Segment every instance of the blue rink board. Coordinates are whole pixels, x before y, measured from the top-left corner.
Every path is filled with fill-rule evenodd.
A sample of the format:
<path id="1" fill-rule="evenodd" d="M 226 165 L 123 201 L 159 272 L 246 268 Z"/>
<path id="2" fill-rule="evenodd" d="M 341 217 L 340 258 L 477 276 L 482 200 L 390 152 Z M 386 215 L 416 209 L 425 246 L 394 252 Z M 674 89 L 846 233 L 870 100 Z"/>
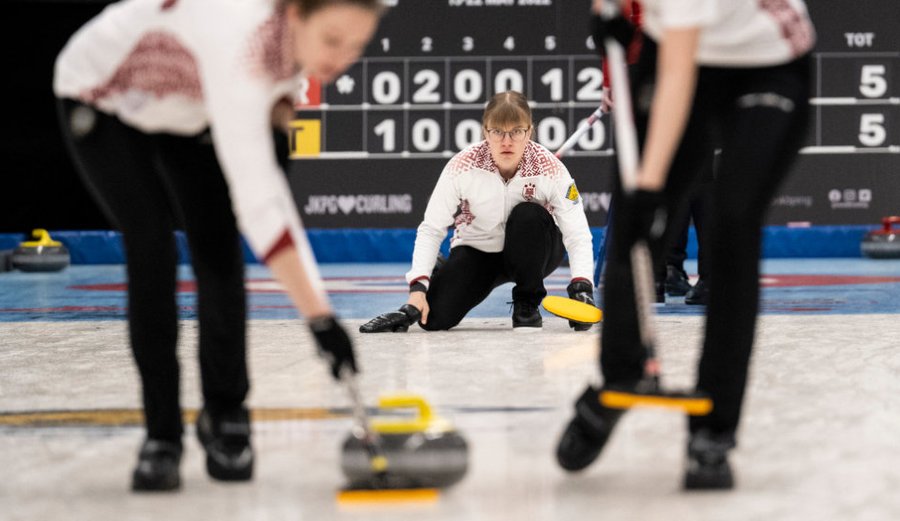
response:
<path id="1" fill-rule="evenodd" d="M 367 263 L 395 262 L 406 263 L 411 259 L 415 238 L 415 229 L 311 229 L 307 231 L 311 245 L 319 262 L 326 263 L 358 262 Z M 870 226 L 848 225 L 802 227 L 766 226 L 763 232 L 763 258 L 836 258 L 861 257 L 860 244 L 866 232 L 880 228 L 876 225 Z M 69 249 L 73 264 L 122 264 L 124 260 L 120 235 L 111 231 L 51 231 L 51 235 Z M 0 234 L 0 250 L 15 248 L 25 238 L 25 234 Z M 178 232 L 176 242 L 181 262 L 188 262 L 187 243 L 183 234 Z M 591 228 L 595 252 L 599 251 L 605 232 L 605 227 Z M 696 258 L 697 242 L 693 227 L 689 230 L 688 253 L 690 258 Z M 255 263 L 256 259 L 245 244 L 244 252 L 247 262 Z M 446 252 L 450 243 L 446 239 L 441 249 Z"/>
<path id="2" fill-rule="evenodd" d="M 771 259 L 763 262 L 762 310 L 768 314 L 829 314 L 900 313 L 900 260 L 840 259 Z M 13 272 L 0 273 L 0 322 L 26 321 L 123 320 L 126 315 L 125 269 L 120 265 L 72 266 L 61 272 L 48 274 Z M 406 299 L 406 284 L 403 276 L 409 264 L 392 263 L 356 264 L 324 264 L 321 270 L 334 307 L 342 318 L 362 319 L 399 307 Z M 285 319 L 298 317 L 285 293 L 280 291 L 266 268 L 259 265 L 249 265 L 246 272 L 250 319 Z M 470 317 L 506 317 L 510 315 L 511 283 L 498 288 L 480 305 L 471 312 Z M 191 270 L 184 265 L 178 272 L 182 287 L 178 294 L 181 318 L 196 319 L 195 295 Z M 703 307 L 684 305 L 683 299 L 670 297 L 665 306 L 656 307 L 660 314 L 700 314 Z M 548 292 L 563 295 L 568 281 L 567 268 L 562 268 L 547 279 Z M 695 261 L 688 261 L 686 268 L 690 274 L 696 271 Z"/>

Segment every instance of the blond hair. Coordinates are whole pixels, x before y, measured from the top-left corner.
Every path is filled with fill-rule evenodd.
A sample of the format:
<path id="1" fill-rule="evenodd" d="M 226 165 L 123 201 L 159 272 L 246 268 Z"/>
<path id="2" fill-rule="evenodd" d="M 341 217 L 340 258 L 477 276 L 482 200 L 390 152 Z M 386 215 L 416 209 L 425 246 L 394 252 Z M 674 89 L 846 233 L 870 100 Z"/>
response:
<path id="1" fill-rule="evenodd" d="M 515 91 L 506 91 L 495 94 L 489 101 L 484 111 L 482 120 L 485 127 L 494 128 L 505 128 L 523 124 L 530 127 L 532 124 L 532 113 L 527 99 L 522 93 Z"/>

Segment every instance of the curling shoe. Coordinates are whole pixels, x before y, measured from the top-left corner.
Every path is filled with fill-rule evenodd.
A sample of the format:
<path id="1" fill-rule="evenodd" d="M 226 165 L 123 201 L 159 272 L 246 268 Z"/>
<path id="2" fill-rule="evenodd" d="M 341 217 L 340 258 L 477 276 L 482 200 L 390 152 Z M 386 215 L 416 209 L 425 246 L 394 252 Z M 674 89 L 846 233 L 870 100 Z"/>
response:
<path id="1" fill-rule="evenodd" d="M 734 480 L 731 468 L 727 459 L 727 452 L 736 445 L 733 433 L 714 434 L 706 429 L 702 429 L 691 435 L 688 446 L 687 465 L 684 481 L 684 489 L 689 490 L 725 490 L 734 488 Z"/>
<path id="2" fill-rule="evenodd" d="M 685 295 L 685 304 L 692 305 L 707 305 L 709 300 L 709 290 L 707 282 L 701 278 L 697 282 Z"/>
<path id="3" fill-rule="evenodd" d="M 622 415 L 623 411 L 605 407 L 599 403 L 599 390 L 589 386 L 575 403 L 575 416 L 569 423 L 562 435 L 557 448 L 557 461 L 562 468 L 572 472 L 582 470 L 592 463 L 599 455 L 611 434 L 614 427 Z"/>
<path id="4" fill-rule="evenodd" d="M 515 300 L 513 304 L 513 310 L 512 321 L 514 330 L 523 332 L 538 331 L 542 329 L 542 318 L 537 304 L 524 300 Z"/>
<path id="5" fill-rule="evenodd" d="M 241 407 L 214 416 L 206 409 L 202 410 L 197 419 L 197 435 L 207 454 L 206 463 L 207 472 L 212 478 L 223 481 L 245 481 L 252 478 L 254 456 L 250 443 L 250 427 L 249 414 L 246 408 Z"/>
<path id="6" fill-rule="evenodd" d="M 138 463 L 133 472 L 131 487 L 133 491 L 169 491 L 179 489 L 181 484 L 179 470 L 179 466 L 182 454 L 182 447 L 180 443 L 153 439 L 146 439 L 140 449 Z"/>
<path id="7" fill-rule="evenodd" d="M 685 271 L 677 266 L 671 265 L 666 265 L 665 293 L 669 296 L 684 296 L 692 287 Z"/>

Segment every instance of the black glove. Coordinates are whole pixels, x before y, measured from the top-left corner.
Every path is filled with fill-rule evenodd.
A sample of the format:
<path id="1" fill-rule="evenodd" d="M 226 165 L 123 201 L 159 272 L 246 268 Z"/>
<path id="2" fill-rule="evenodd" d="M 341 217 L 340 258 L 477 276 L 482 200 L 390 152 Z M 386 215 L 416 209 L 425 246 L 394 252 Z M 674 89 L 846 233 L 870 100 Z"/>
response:
<path id="1" fill-rule="evenodd" d="M 617 218 L 625 219 L 625 224 L 621 229 L 625 230 L 629 246 L 640 240 L 645 240 L 651 249 L 655 243 L 661 240 L 666 229 L 667 223 L 667 213 L 664 194 L 659 191 L 636 190 L 630 194 L 623 195 Z"/>
<path id="2" fill-rule="evenodd" d="M 635 26 L 620 13 L 616 17 L 610 20 L 605 20 L 601 15 L 592 15 L 590 26 L 591 32 L 595 45 L 596 51 L 601 57 L 605 57 L 605 37 L 612 37 L 621 44 L 624 49 L 628 49 L 636 31 Z"/>
<path id="3" fill-rule="evenodd" d="M 595 306 L 593 295 L 593 288 L 591 283 L 583 280 L 578 280 L 570 283 L 567 287 L 567 291 L 569 298 L 575 300 Z M 586 331 L 590 329 L 593 324 L 573 321 L 569 319 L 569 325 L 576 331 Z"/>
<path id="4" fill-rule="evenodd" d="M 334 317 L 331 316 L 309 320 L 309 326 L 317 342 L 319 355 L 326 359 L 331 366 L 331 372 L 335 379 L 340 379 L 341 369 L 345 366 L 353 372 L 357 372 L 353 346 L 347 334 Z"/>
<path id="5" fill-rule="evenodd" d="M 421 317 L 421 312 L 415 307 L 409 304 L 405 304 L 397 311 L 384 313 L 374 318 L 368 322 L 360 326 L 359 331 L 363 333 L 394 332 L 406 332 L 411 325 L 419 321 Z"/>

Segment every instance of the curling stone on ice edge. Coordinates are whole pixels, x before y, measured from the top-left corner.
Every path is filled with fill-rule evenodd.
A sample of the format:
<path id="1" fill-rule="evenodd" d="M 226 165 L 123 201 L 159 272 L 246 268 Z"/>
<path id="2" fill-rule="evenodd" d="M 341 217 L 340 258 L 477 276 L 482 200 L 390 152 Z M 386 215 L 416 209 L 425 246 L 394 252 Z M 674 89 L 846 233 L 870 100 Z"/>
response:
<path id="1" fill-rule="evenodd" d="M 900 224 L 900 216 L 887 216 L 882 219 L 883 228 L 868 232 L 863 238 L 860 245 L 861 251 L 867 257 L 879 259 L 895 259 L 900 258 L 900 231 L 892 229 L 892 225 L 896 224 Z"/>
<path id="2" fill-rule="evenodd" d="M 26 272 L 50 272 L 59 271 L 67 267 L 70 263 L 70 253 L 61 242 L 53 240 L 45 229 L 36 229 L 31 232 L 33 240 L 22 242 L 12 253 L 10 261 L 13 268 Z"/>
<path id="3" fill-rule="evenodd" d="M 468 446 L 461 434 L 446 420 L 434 415 L 430 406 L 423 397 L 410 394 L 396 394 L 379 397 L 379 407 L 383 409 L 415 408 L 417 415 L 409 418 L 376 418 L 371 421 L 372 428 L 376 433 L 387 464 L 386 474 L 390 477 L 388 488 L 392 484 L 406 488 L 438 488 L 449 487 L 462 479 L 468 468 Z M 350 435 L 343 445 L 341 453 L 341 467 L 350 482 L 350 489 L 377 489 L 380 485 L 370 462 L 370 456 L 364 442 L 357 436 Z"/>

